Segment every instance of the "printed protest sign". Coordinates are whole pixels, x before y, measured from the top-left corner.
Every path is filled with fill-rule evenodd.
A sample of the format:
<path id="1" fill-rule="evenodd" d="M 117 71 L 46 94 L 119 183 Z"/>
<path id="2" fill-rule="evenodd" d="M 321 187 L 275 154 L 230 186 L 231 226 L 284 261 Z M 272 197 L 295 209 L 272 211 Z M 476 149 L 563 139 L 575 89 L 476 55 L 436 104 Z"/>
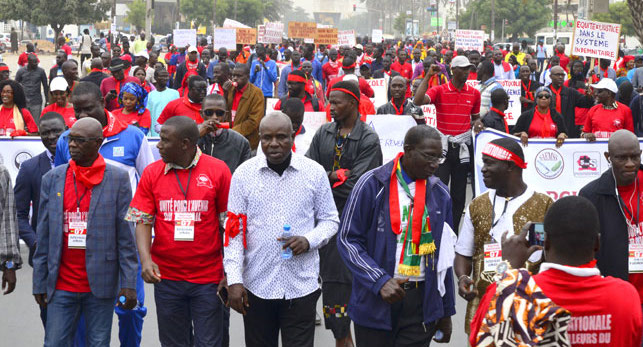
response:
<path id="1" fill-rule="evenodd" d="M 479 52 L 483 52 L 484 50 L 485 32 L 481 30 L 456 30 L 455 35 L 455 50 L 461 48 L 466 51 L 476 50 Z"/>

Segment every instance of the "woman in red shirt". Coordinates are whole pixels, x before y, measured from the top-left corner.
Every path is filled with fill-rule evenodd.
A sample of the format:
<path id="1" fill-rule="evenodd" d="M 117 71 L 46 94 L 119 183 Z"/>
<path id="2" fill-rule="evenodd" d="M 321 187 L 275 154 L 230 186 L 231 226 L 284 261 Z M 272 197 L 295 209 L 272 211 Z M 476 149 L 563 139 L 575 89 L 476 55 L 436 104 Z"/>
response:
<path id="1" fill-rule="evenodd" d="M 148 93 L 139 85 L 132 82 L 128 82 L 122 87 L 118 99 L 119 105 L 124 106 L 121 108 L 113 111 L 112 113 L 116 118 L 125 123 L 136 126 L 147 135 L 151 126 L 151 115 L 149 111 L 146 107 Z"/>
<path id="2" fill-rule="evenodd" d="M 38 128 L 31 114 L 26 107 L 26 98 L 22 86 L 17 82 L 13 80 L 0 81 L 0 98 L 2 102 L 0 106 L 0 136 L 13 136 L 38 135 Z"/>
<path id="3" fill-rule="evenodd" d="M 56 112 L 63 116 L 66 126 L 71 128 L 77 119 L 73 107 L 68 103 L 69 89 L 68 84 L 64 77 L 55 77 L 50 84 L 50 104 L 44 108 L 40 116 L 40 117 L 49 112 Z"/>
<path id="4" fill-rule="evenodd" d="M 555 105 L 554 95 L 548 87 L 541 87 L 536 90 L 536 107 L 521 114 L 513 130 L 514 136 L 520 137 L 522 143 L 525 147 L 528 142 L 528 138 L 557 138 L 556 147 L 562 146 L 563 142 L 567 138 L 565 124 L 561 115 L 550 105 Z"/>
<path id="5" fill-rule="evenodd" d="M 628 106 L 616 101 L 615 98 L 618 89 L 615 82 L 608 78 L 603 78 L 599 83 L 590 85 L 595 91 L 595 96 L 597 104 L 588 111 L 583 130 L 582 136 L 589 141 L 594 141 L 598 138 L 609 138 L 611 134 L 621 129 L 626 129 L 634 133 L 632 112 Z"/>

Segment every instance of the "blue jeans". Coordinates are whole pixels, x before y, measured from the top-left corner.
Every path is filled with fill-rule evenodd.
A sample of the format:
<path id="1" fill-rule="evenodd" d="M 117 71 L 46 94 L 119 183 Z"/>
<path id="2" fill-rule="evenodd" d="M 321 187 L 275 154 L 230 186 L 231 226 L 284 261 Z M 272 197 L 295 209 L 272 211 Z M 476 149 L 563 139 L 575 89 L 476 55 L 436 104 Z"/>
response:
<path id="1" fill-rule="evenodd" d="M 96 297 L 91 293 L 77 293 L 59 290 L 56 290 L 47 305 L 47 323 L 45 329 L 45 347 L 56 346 L 66 347 L 71 346 L 76 330 L 81 313 L 85 316 L 86 344 L 94 347 L 99 346 L 109 347 L 110 343 L 112 320 L 114 309 L 114 304 L 115 298 L 100 299 Z"/>
<path id="2" fill-rule="evenodd" d="M 222 346 L 224 325 L 224 307 L 216 294 L 218 285 L 214 283 L 208 284 L 198 284 L 181 281 L 164 280 L 154 285 L 154 294 L 156 305 L 159 334 L 160 346 L 192 346 L 196 347 L 211 346 L 218 347 Z"/>
<path id="3" fill-rule="evenodd" d="M 141 266 L 139 261 L 136 288 L 138 304 L 134 309 L 130 310 L 123 309 L 119 306 L 115 306 L 115 311 L 119 319 L 119 338 L 121 347 L 136 347 L 140 346 L 142 329 L 143 323 L 143 319 L 146 315 L 148 309 L 144 305 L 145 296 L 144 287 L 144 283 L 141 276 Z M 74 341 L 74 347 L 86 347 L 85 340 L 84 318 L 82 314 Z"/>

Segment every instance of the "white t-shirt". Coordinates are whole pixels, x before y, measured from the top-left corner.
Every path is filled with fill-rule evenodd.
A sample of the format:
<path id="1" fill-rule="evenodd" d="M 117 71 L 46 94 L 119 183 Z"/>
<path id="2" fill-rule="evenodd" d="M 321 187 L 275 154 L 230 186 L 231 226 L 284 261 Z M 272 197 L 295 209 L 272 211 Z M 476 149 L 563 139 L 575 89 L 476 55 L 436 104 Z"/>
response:
<path id="1" fill-rule="evenodd" d="M 404 231 L 406 230 L 408 223 L 408 218 L 410 211 L 411 201 L 405 192 L 398 180 L 398 190 L 401 227 L 402 232 L 397 236 L 396 251 L 394 278 L 403 279 L 409 279 L 409 281 L 425 281 L 425 256 L 421 256 L 420 267 L 420 276 L 409 276 L 400 274 L 398 270 L 400 262 L 400 257 L 402 253 L 404 237 Z M 407 185 L 412 196 L 415 194 L 415 182 L 412 182 Z M 405 252 L 410 255 L 411 248 L 407 245 Z M 412 235 L 409 234 L 407 238 L 407 244 L 412 239 Z"/>
<path id="2" fill-rule="evenodd" d="M 523 204 L 535 194 L 535 191 L 528 186 L 524 193 L 508 201 L 503 197 L 496 197 L 496 193 L 495 189 L 489 189 L 487 196 L 492 204 L 495 197 L 494 216 L 492 224 L 496 225 L 490 229 L 490 233 L 492 237 L 492 242 L 501 243 L 503 233 L 509 231 L 508 236 L 513 235 L 513 215 Z M 467 207 L 462 227 L 461 227 L 455 249 L 456 253 L 468 257 L 474 256 L 474 229 L 470 214 L 469 206 Z M 541 251 L 537 251 L 528 259 L 533 262 L 541 259 Z M 505 208 L 505 201 L 506 203 L 506 211 Z"/>

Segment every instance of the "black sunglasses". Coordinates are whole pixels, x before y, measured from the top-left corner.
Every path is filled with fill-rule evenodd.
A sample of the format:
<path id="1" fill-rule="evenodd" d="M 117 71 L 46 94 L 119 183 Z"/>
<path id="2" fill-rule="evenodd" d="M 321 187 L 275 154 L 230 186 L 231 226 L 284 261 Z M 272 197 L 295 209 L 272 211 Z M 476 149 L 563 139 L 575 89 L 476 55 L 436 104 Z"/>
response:
<path id="1" fill-rule="evenodd" d="M 537 96 L 537 98 L 544 99 L 549 99 L 552 97 L 549 95 L 545 94 L 541 94 Z"/>
<path id="2" fill-rule="evenodd" d="M 203 110 L 204 115 L 208 116 L 206 117 L 212 117 L 215 113 L 217 116 L 218 117 L 222 117 L 225 115 L 226 111 L 224 110 L 218 110 L 206 109 L 208 110 Z"/>

